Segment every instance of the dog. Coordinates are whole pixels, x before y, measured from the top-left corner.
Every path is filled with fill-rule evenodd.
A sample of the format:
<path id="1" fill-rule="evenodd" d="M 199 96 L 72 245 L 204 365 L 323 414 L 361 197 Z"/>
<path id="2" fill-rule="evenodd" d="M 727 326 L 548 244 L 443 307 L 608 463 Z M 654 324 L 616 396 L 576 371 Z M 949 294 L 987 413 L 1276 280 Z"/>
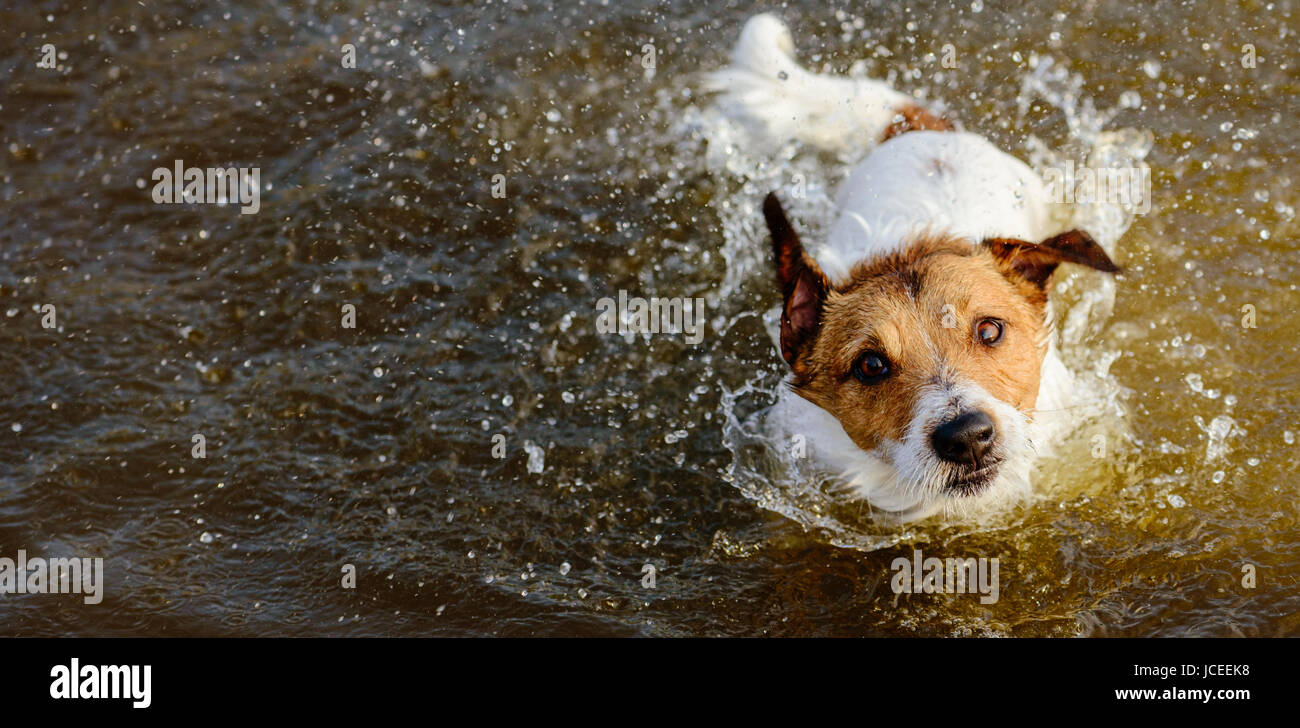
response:
<path id="1" fill-rule="evenodd" d="M 762 203 L 781 295 L 779 350 L 790 371 L 770 419 L 784 436 L 803 435 L 809 457 L 855 495 L 902 522 L 935 515 L 964 516 L 1028 496 L 1032 465 L 1068 427 L 1073 383 L 1055 348 L 1049 298 L 1053 273 L 1065 262 L 1113 274 L 1120 271 L 1103 248 L 1082 230 L 1053 230 L 1044 183 L 1029 166 L 880 81 L 819 75 L 798 66 L 789 29 L 778 18 L 765 13 L 747 21 L 729 67 L 706 77 L 721 109 L 756 138 L 778 143 L 792 140 L 830 151 L 870 150 L 838 190 L 838 214 L 823 244 L 806 249 L 774 192 Z"/>

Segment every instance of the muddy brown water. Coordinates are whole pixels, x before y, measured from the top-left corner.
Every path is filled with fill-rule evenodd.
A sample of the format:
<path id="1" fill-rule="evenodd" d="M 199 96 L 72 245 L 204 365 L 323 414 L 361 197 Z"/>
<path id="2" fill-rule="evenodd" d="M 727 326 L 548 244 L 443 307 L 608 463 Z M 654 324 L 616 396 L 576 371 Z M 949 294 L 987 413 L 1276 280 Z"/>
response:
<path id="1" fill-rule="evenodd" d="M 331 2 L 151 4 L 110 0 L 93 3 L 39 2 L 0 11 L 0 390 L 0 555 L 103 557 L 105 598 L 95 606 L 68 595 L 0 595 L 1 630 L 10 635 L 1288 635 L 1300 631 L 1300 500 L 1296 499 L 1300 305 L 1296 228 L 1297 74 L 1295 2 L 867 3 L 850 13 L 807 2 L 780 9 L 718 2 L 457 3 Z M 744 19 L 767 8 L 791 22 L 802 61 L 819 71 L 867 73 L 937 100 L 1006 149 L 1038 163 L 1141 148 L 1152 173 L 1152 211 L 1111 223 L 1125 275 L 1108 291 L 1099 277 L 1077 273 L 1062 284 L 1065 302 L 1099 304 L 1074 330 L 1073 366 L 1093 373 L 1103 406 L 1038 476 L 1041 498 L 992 528 L 926 524 L 888 533 L 847 505 L 793 492 L 735 429 L 767 403 L 782 371 L 761 317 L 775 303 L 756 204 L 773 181 L 804 173 L 817 201 L 843 172 L 843 163 L 803 149 L 758 163 L 729 153 L 695 74 L 722 66 Z M 632 295 L 706 298 L 710 326 L 698 345 L 672 335 L 618 337 L 597 331 L 597 301 L 625 289 Z M 893 595 L 889 565 L 919 547 L 929 555 L 999 557 L 1000 601 L 988 606 L 967 595 Z M 259 167 L 263 186 L 256 215 L 219 205 L 157 205 L 150 198 L 152 171 L 180 159 L 188 166 Z M 56 47 L 56 68 L 40 68 L 44 45 Z M 341 63 L 345 43 L 356 47 L 356 68 Z M 194 434 L 204 435 L 206 458 L 193 458 Z M 356 589 L 341 585 L 347 564 L 356 567 Z M 354 306 L 356 328 L 342 326 L 344 305 Z M 938 62 L 950 43 L 957 65 Z"/>

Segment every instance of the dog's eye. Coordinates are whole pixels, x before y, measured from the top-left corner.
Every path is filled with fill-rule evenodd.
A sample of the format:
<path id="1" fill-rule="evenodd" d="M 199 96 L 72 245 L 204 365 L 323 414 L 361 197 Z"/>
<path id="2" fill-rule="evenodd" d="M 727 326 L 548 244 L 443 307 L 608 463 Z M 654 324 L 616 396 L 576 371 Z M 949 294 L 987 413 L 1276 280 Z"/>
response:
<path id="1" fill-rule="evenodd" d="M 997 319 L 982 319 L 976 326 L 976 334 L 981 343 L 987 346 L 994 346 L 1002 339 L 1004 332 L 1004 326 L 1002 322 Z"/>
<path id="2" fill-rule="evenodd" d="M 860 356 L 854 367 L 854 374 L 862 382 L 868 384 L 874 384 L 888 377 L 891 372 L 891 367 L 887 358 L 881 354 L 869 351 Z"/>

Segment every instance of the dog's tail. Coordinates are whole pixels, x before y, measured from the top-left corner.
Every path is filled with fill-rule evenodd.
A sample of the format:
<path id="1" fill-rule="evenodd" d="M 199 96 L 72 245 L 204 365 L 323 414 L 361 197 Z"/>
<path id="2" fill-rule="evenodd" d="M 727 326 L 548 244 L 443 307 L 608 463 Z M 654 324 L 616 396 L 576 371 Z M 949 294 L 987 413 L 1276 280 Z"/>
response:
<path id="1" fill-rule="evenodd" d="M 720 93 L 719 104 L 725 113 L 763 140 L 774 143 L 796 140 L 830 151 L 845 152 L 864 149 L 904 131 L 916 129 L 951 129 L 951 123 L 926 111 L 911 98 L 880 81 L 834 77 L 812 73 L 799 66 L 794 57 L 794 44 L 788 27 L 776 16 L 764 13 L 751 18 L 744 27 L 728 68 L 705 76 L 706 89 Z"/>

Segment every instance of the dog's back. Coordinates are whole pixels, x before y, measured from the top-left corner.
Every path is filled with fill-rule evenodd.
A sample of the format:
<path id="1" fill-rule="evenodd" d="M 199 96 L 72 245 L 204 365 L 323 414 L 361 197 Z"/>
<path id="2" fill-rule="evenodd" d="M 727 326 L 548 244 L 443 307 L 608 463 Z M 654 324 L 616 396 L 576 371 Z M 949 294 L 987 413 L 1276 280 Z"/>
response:
<path id="1" fill-rule="evenodd" d="M 1042 181 L 1028 166 L 976 135 L 963 132 L 913 131 L 893 138 L 874 149 L 854 170 L 839 192 L 840 215 L 828 237 L 826 251 L 817 258 L 826 258 L 826 273 L 834 279 L 862 258 L 897 251 L 909 233 L 929 228 L 968 239 L 974 244 L 990 236 L 1038 240 L 1050 234 L 1050 221 Z"/>
<path id="2" fill-rule="evenodd" d="M 949 128 L 952 124 L 921 107 L 916 100 L 877 80 L 826 76 L 807 71 L 797 64 L 790 32 L 783 22 L 769 14 L 760 14 L 746 23 L 728 69 L 707 76 L 708 86 L 719 93 L 718 105 L 761 143 L 776 145 L 792 140 L 854 157 L 869 151 L 840 189 L 838 200 L 840 215 L 824 244 L 809 248 L 832 281 L 844 280 L 853 265 L 863 258 L 895 251 L 908 233 L 935 227 L 977 241 L 991 236 L 1037 240 L 1048 234 L 1050 223 L 1042 181 L 1028 166 L 973 133 L 935 130 Z"/>

